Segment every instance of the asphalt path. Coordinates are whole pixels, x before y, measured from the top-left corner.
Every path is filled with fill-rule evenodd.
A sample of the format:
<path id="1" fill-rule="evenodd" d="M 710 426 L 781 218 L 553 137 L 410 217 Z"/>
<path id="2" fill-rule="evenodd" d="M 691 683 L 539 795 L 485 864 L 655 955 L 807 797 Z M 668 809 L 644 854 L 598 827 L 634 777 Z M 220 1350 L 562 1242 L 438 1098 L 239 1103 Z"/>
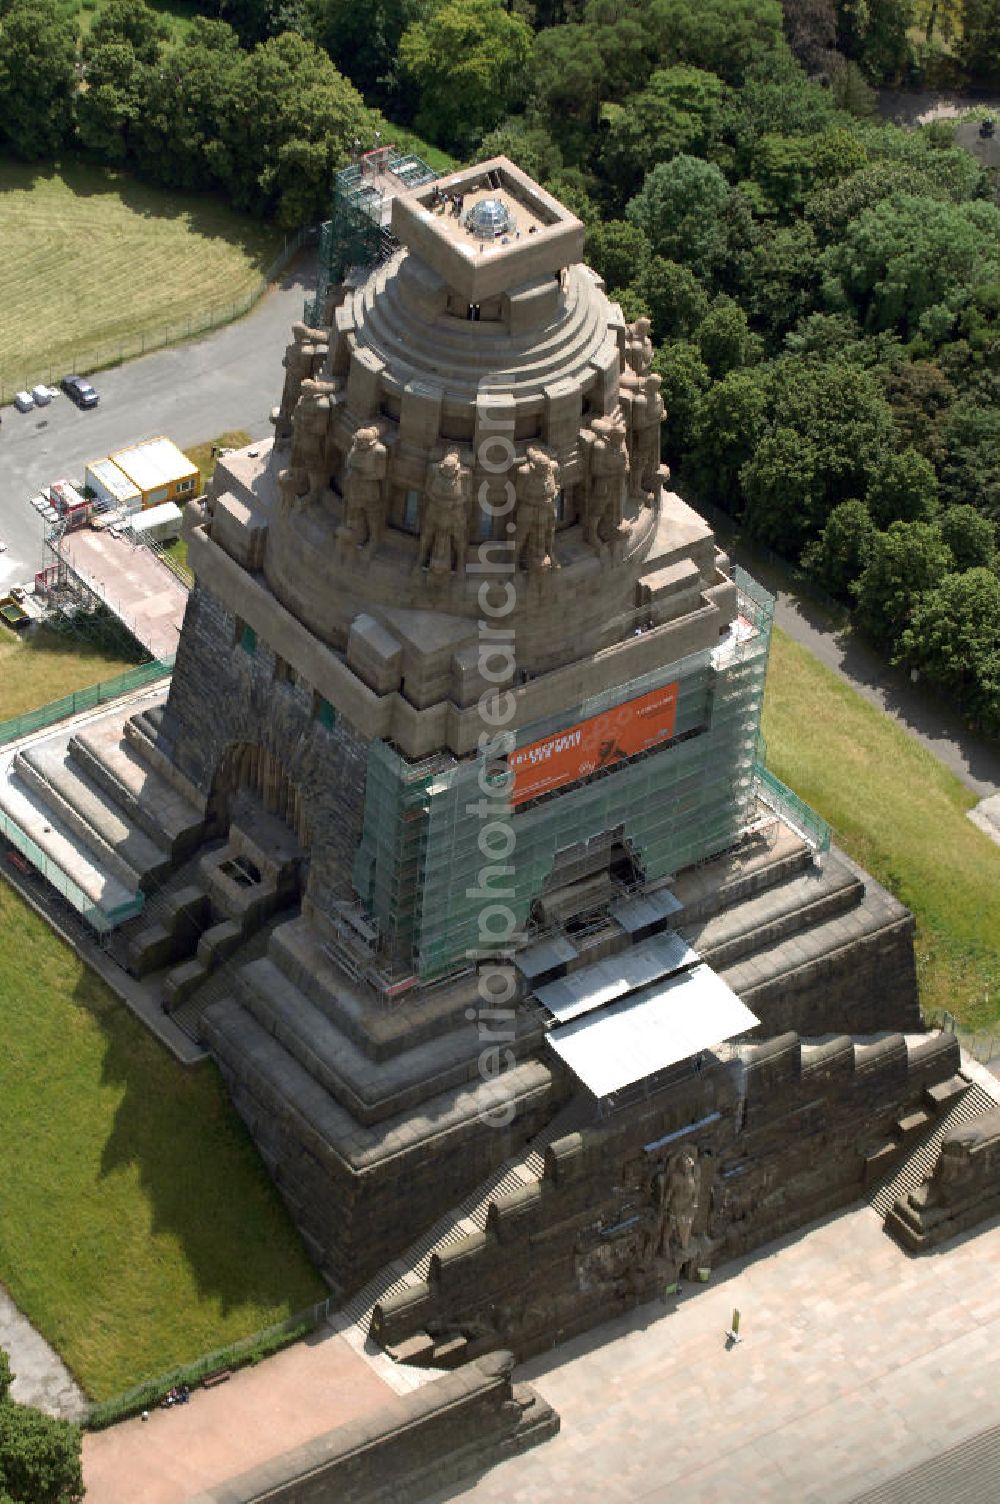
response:
<path id="1" fill-rule="evenodd" d="M 0 541 L 7 547 L 0 555 L 0 588 L 24 583 L 43 565 L 43 523 L 28 501 L 42 486 L 60 478 L 81 478 L 85 464 L 124 446 L 163 433 L 184 448 L 231 429 L 244 429 L 254 440 L 270 434 L 269 413 L 280 399 L 282 382 L 281 355 L 290 338 L 290 325 L 302 316 L 303 300 L 314 284 L 316 252 L 304 252 L 244 318 L 188 343 L 160 351 L 93 375 L 101 405 L 83 412 L 61 393 L 46 407 L 22 414 L 10 405 L 0 411 Z"/>

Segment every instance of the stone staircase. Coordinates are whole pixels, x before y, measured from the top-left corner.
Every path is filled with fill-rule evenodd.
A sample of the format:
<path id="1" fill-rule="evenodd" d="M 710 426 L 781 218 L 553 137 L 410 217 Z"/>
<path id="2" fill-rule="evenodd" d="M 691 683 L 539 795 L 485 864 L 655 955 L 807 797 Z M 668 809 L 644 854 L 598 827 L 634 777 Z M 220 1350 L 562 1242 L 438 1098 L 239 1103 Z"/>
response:
<path id="1" fill-rule="evenodd" d="M 356 1352 L 371 1360 L 382 1354 L 370 1335 L 373 1310 L 380 1301 L 411 1289 L 417 1290 L 426 1284 L 433 1256 L 461 1242 L 470 1235 L 486 1231 L 490 1206 L 496 1199 L 538 1182 L 544 1173 L 544 1153 L 549 1144 L 587 1124 L 593 1113 L 593 1104 L 580 1097 L 572 1097 L 520 1154 L 507 1160 L 459 1205 L 443 1215 L 398 1258 L 381 1270 L 330 1318 L 332 1326 Z M 397 1392 L 406 1392 L 436 1376 L 441 1370 L 386 1363 L 383 1356 L 375 1365 Z"/>
<path id="2" fill-rule="evenodd" d="M 885 1156 L 895 1149 L 894 1158 L 898 1158 L 899 1147 L 907 1147 L 906 1155 L 875 1187 L 869 1197 L 869 1204 L 884 1220 L 898 1202 L 933 1173 L 944 1137 L 953 1128 L 995 1109 L 998 1103 L 976 1082 L 969 1083 L 963 1075 L 928 1092 L 930 1110 L 915 1114 L 897 1125 L 895 1142 L 888 1143 L 882 1152 Z M 944 1105 L 945 1111 L 934 1112 L 935 1100 Z"/>
<path id="3" fill-rule="evenodd" d="M 130 743 L 128 717 L 136 710 L 134 701 L 77 723 L 74 730 L 61 729 L 36 737 L 11 750 L 0 763 L 0 808 L 41 850 L 49 862 L 106 914 L 120 909 L 162 882 L 179 854 L 198 842 L 205 811 L 164 778 L 142 755 L 143 748 Z"/>

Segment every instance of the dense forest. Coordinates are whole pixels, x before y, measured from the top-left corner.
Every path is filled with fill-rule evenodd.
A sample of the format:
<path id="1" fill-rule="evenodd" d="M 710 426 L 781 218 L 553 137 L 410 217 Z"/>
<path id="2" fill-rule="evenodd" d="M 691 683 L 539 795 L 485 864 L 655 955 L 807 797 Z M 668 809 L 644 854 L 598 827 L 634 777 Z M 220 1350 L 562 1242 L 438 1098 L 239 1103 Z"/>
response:
<path id="1" fill-rule="evenodd" d="M 104 0 L 84 43 L 57 0 L 0 0 L 0 144 L 16 155 L 49 160 L 70 149 L 162 184 L 219 191 L 239 209 L 294 225 L 326 216 L 332 176 L 355 142 L 408 125 L 459 157 L 502 150 L 554 191 L 587 225 L 587 257 L 630 317 L 649 316 L 667 405 L 665 452 L 681 494 L 719 506 L 854 609 L 854 622 L 895 661 L 917 669 L 955 696 L 972 725 L 1000 734 L 1000 219 L 995 184 L 945 121 L 908 131 L 876 119 L 874 86 L 1000 87 L 1000 11 L 995 0 L 637 0 L 213 0 L 178 41 L 142 0 Z"/>

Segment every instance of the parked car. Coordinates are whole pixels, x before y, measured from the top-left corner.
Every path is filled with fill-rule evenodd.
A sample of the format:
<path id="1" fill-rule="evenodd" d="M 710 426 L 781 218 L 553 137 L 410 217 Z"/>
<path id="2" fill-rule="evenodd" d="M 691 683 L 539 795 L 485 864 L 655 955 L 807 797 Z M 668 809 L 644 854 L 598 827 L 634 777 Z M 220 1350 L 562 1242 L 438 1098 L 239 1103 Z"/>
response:
<path id="1" fill-rule="evenodd" d="M 60 383 L 62 389 L 80 408 L 90 408 L 96 406 L 99 401 L 99 395 L 92 385 L 84 378 L 75 374 L 65 376 Z"/>
<path id="2" fill-rule="evenodd" d="M 13 401 L 15 407 L 22 413 L 31 410 L 34 406 L 34 399 L 31 393 L 26 390 L 20 390 L 15 395 Z"/>
<path id="3" fill-rule="evenodd" d="M 52 393 L 49 387 L 43 384 L 39 384 L 32 388 L 31 395 L 34 402 L 37 406 L 43 406 L 49 403 L 52 398 Z"/>

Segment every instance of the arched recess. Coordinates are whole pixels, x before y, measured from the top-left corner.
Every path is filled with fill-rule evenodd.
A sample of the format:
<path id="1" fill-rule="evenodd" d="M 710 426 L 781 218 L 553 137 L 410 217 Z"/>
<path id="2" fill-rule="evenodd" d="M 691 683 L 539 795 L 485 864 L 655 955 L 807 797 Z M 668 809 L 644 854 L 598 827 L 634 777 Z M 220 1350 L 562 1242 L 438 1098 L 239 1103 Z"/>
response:
<path id="1" fill-rule="evenodd" d="M 228 744 L 219 760 L 213 780 L 210 809 L 213 820 L 220 828 L 228 827 L 230 800 L 239 792 L 246 790 L 256 795 L 268 812 L 285 821 L 294 832 L 302 847 L 308 850 L 311 841 L 303 797 L 278 757 L 259 743 L 237 742 Z"/>

